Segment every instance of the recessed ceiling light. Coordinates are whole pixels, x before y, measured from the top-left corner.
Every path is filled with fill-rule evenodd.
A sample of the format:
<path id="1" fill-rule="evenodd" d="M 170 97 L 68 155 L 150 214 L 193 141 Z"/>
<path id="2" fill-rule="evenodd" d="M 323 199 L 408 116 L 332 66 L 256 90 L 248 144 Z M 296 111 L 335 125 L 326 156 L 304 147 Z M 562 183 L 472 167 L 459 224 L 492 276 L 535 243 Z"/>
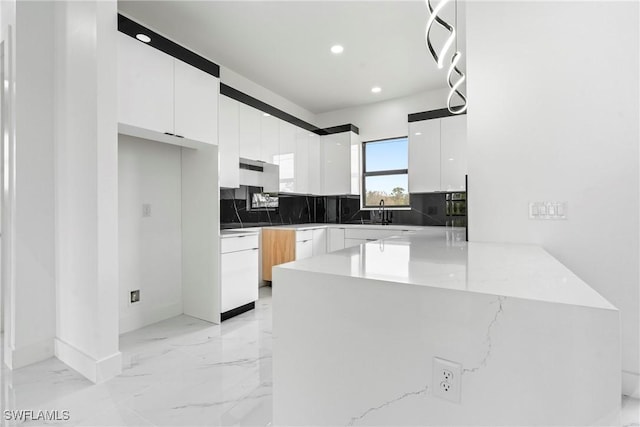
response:
<path id="1" fill-rule="evenodd" d="M 416 132 L 415 135 L 418 136 L 422 135 L 422 133 L 420 132 Z"/>
<path id="2" fill-rule="evenodd" d="M 272 116 L 268 113 L 263 113 L 263 116 L 265 117 L 269 117 Z"/>
<path id="3" fill-rule="evenodd" d="M 373 87 L 371 90 L 372 93 L 379 93 L 381 92 L 381 88 L 376 86 L 377 87 Z"/>
<path id="4" fill-rule="evenodd" d="M 149 43 L 151 40 L 151 39 L 148 35 L 142 34 L 137 34 L 136 37 L 139 40 L 145 43 Z"/>
<path id="5" fill-rule="evenodd" d="M 331 52 L 335 54 L 341 54 L 344 50 L 343 46 L 339 45 L 335 45 L 331 47 Z"/>
<path id="6" fill-rule="evenodd" d="M 451 161 L 454 161 L 454 158 L 450 158 L 447 160 Z"/>

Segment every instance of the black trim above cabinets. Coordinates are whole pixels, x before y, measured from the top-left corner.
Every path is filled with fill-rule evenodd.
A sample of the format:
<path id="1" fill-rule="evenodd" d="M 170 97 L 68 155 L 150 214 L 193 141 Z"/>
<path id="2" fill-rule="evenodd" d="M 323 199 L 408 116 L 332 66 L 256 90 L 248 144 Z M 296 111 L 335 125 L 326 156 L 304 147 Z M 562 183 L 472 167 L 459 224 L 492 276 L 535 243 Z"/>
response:
<path id="1" fill-rule="evenodd" d="M 324 129 L 320 128 L 268 104 L 223 83 L 220 83 L 220 94 L 228 97 L 249 106 L 311 132 L 321 136 L 326 135 L 351 131 L 359 135 L 359 129 L 352 124 L 347 124 Z"/>
<path id="2" fill-rule="evenodd" d="M 221 321 L 224 321 L 241 314 L 251 310 L 255 308 L 255 302 L 252 302 L 236 308 L 225 312 L 221 314 Z"/>
<path id="3" fill-rule="evenodd" d="M 344 125 L 336 126 L 328 128 L 323 129 L 320 131 L 324 132 L 320 135 L 326 135 L 346 132 L 350 131 L 356 133 L 354 134 L 359 134 L 359 128 L 352 124 L 346 124 Z"/>
<path id="4" fill-rule="evenodd" d="M 292 115 L 287 113 L 272 106 L 221 82 L 220 87 L 220 94 L 228 97 L 266 113 L 309 131 L 318 134 L 319 128 Z"/>
<path id="5" fill-rule="evenodd" d="M 409 114 L 408 117 L 408 122 L 414 122 L 440 118 L 453 116 L 460 115 L 460 114 L 453 114 L 446 108 L 443 109 L 441 109 Z M 465 110 L 465 112 L 461 114 L 467 114 Z"/>
<path id="6" fill-rule="evenodd" d="M 146 44 L 190 65 L 218 78 L 220 77 L 220 69 L 219 65 L 166 38 L 121 14 L 118 14 L 118 31 L 119 31 L 135 39 L 138 34 L 144 34 L 151 38 L 151 41 Z"/>

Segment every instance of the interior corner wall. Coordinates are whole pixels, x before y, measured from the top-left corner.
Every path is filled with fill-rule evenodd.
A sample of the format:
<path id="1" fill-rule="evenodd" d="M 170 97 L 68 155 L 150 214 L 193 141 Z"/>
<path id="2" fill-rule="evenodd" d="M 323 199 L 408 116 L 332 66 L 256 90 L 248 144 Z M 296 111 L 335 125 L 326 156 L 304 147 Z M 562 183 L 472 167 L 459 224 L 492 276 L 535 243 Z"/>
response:
<path id="1" fill-rule="evenodd" d="M 181 275 L 182 262 L 181 211 L 181 151 L 180 147 L 119 134 L 118 166 L 119 200 L 119 284 L 120 334 L 178 315 L 183 313 Z M 134 290 L 140 290 L 140 302 L 130 304 L 130 292 Z M 149 216 L 143 216 L 143 204 L 148 204 L 150 208 Z"/>
<path id="2" fill-rule="evenodd" d="M 478 1 L 467 3 L 469 195 L 469 236 L 472 241 L 533 243 L 541 245 L 620 310 L 622 343 L 623 393 L 637 395 L 640 369 L 639 244 L 639 72 L 639 6 L 637 2 L 611 1 L 496 2 Z M 559 201 L 568 203 L 568 220 L 545 221 L 528 219 L 528 203 L 537 201 Z"/>
<path id="3" fill-rule="evenodd" d="M 54 102 L 53 79 L 53 46 L 52 37 L 54 25 L 53 5 L 49 2 L 18 2 L 11 5 L 15 8 L 13 17 L 3 16 L 3 37 L 8 35 L 7 24 L 14 24 L 14 43 L 9 50 L 12 54 L 5 57 L 15 74 L 7 76 L 12 94 L 3 108 L 7 108 L 7 133 L 4 166 L 9 169 L 4 172 L 9 181 L 4 183 L 4 215 L 2 251 L 4 264 L 8 262 L 4 296 L 7 324 L 7 346 L 5 350 L 5 362 L 14 369 L 51 357 L 54 353 L 55 323 L 54 185 L 53 138 L 54 129 L 53 108 Z M 2 11 L 10 12 L 3 5 Z"/>
<path id="4" fill-rule="evenodd" d="M 320 127 L 328 127 L 346 123 L 352 123 L 360 129 L 360 141 L 369 141 L 408 135 L 408 126 L 407 115 L 414 113 L 445 108 L 448 92 L 445 88 L 437 90 L 427 91 L 405 97 L 388 100 L 366 105 L 323 113 L 316 115 L 314 124 Z"/>

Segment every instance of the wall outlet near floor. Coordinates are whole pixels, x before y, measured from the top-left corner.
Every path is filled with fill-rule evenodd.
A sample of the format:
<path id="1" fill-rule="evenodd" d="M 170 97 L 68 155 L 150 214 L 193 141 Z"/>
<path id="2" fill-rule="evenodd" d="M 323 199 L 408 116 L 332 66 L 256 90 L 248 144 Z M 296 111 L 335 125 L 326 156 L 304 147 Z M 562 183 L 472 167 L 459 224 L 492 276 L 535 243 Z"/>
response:
<path id="1" fill-rule="evenodd" d="M 130 292 L 130 303 L 136 303 L 140 301 L 140 290 L 135 290 Z"/>
<path id="2" fill-rule="evenodd" d="M 452 402 L 459 403 L 461 399 L 462 369 L 462 365 L 458 363 L 437 357 L 433 357 L 432 383 L 434 395 Z"/>

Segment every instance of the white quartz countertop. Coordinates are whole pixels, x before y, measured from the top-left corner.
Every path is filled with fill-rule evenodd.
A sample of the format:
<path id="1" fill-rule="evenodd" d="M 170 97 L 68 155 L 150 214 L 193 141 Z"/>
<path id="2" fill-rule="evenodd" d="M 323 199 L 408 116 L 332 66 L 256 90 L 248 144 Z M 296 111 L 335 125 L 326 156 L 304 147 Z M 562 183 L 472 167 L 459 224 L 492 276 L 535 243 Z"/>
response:
<path id="1" fill-rule="evenodd" d="M 404 284 L 478 293 L 615 310 L 616 308 L 542 248 L 534 245 L 464 242 L 464 229 L 438 227 L 422 227 L 421 231 L 407 235 L 393 237 L 274 267 Z"/>
<path id="2" fill-rule="evenodd" d="M 265 227 L 271 229 L 286 229 L 303 230 L 323 228 L 367 229 L 390 230 L 396 230 L 400 231 L 405 230 L 421 230 L 427 228 L 423 226 L 400 225 L 394 224 L 385 225 L 375 224 L 337 224 L 333 223 L 329 224 L 325 223 L 318 223 L 314 224 L 302 224 L 280 225 Z"/>

